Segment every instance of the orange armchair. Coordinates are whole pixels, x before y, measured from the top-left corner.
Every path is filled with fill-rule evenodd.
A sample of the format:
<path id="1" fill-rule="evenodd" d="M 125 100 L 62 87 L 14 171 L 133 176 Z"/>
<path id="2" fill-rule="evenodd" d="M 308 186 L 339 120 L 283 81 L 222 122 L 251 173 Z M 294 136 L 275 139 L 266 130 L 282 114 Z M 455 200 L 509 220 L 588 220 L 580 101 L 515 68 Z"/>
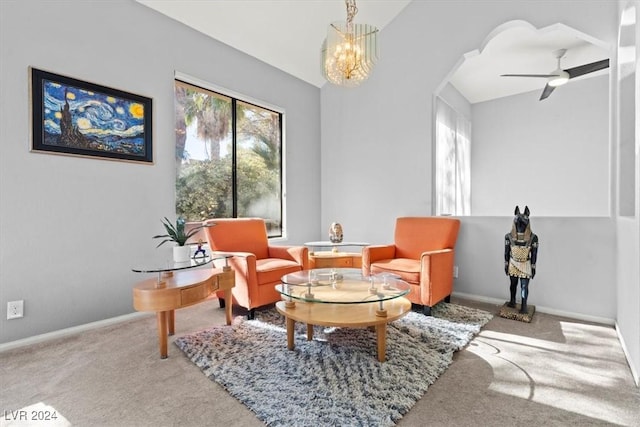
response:
<path id="1" fill-rule="evenodd" d="M 362 268 L 365 275 L 384 273 L 392 273 L 399 276 L 411 285 L 411 290 L 407 297 L 412 303 L 422 305 L 424 315 L 430 315 L 432 306 L 443 300 L 449 302 L 453 287 L 454 250 L 460 225 L 459 219 L 436 217 L 402 217 L 396 219 L 394 244 L 370 246 L 363 248 L 362 259 Z"/>
<path id="2" fill-rule="evenodd" d="M 308 248 L 301 246 L 273 246 L 269 245 L 264 219 L 254 218 L 219 218 L 204 221 L 205 230 L 211 250 L 230 253 L 235 256 L 228 259 L 229 266 L 235 271 L 235 286 L 232 291 L 234 302 L 248 310 L 248 319 L 254 319 L 255 308 L 276 302 L 281 299 L 280 295 L 275 289 L 275 285 L 281 283 L 281 277 L 286 274 L 308 268 Z M 218 294 L 222 308 L 225 304 L 222 294 Z"/>

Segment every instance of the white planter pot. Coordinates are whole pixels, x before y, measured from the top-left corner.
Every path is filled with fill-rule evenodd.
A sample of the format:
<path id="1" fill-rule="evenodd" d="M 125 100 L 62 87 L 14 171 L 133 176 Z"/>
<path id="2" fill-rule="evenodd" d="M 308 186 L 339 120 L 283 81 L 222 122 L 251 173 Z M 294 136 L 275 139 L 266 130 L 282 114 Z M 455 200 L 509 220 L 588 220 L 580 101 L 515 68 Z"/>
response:
<path id="1" fill-rule="evenodd" d="M 190 260 L 191 258 L 191 247 L 187 245 L 183 246 L 175 246 L 173 249 L 173 256 L 174 262 L 186 262 Z"/>

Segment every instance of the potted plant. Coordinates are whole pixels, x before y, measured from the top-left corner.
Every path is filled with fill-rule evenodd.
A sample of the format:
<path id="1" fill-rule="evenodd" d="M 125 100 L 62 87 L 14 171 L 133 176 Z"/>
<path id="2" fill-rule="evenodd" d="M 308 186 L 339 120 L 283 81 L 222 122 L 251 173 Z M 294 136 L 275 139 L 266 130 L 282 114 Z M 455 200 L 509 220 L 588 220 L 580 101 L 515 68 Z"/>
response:
<path id="1" fill-rule="evenodd" d="M 166 216 L 162 222 L 167 234 L 157 235 L 152 238 L 157 239 L 164 239 L 156 246 L 159 247 L 167 242 L 174 242 L 178 245 L 173 248 L 173 258 L 175 262 L 185 262 L 190 260 L 191 256 L 191 248 L 185 244 L 187 241 L 200 230 L 203 226 L 197 226 L 188 232 L 185 232 L 185 219 L 178 217 L 174 226 Z"/>

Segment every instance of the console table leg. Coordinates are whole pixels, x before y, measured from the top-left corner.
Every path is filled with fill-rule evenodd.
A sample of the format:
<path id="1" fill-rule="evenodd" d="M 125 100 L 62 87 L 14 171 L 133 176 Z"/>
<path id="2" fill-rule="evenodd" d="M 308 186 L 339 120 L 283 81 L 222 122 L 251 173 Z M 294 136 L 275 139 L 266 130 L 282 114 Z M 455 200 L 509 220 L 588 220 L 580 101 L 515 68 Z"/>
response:
<path id="1" fill-rule="evenodd" d="M 377 344 L 377 348 L 378 358 L 379 362 L 384 362 L 386 358 L 386 324 L 376 324 Z"/>
<path id="2" fill-rule="evenodd" d="M 167 311 L 162 311 L 157 313 L 157 324 L 159 344 L 160 355 L 161 359 L 165 359 L 168 357 L 167 344 Z"/>
<path id="3" fill-rule="evenodd" d="M 169 336 L 173 336 L 175 332 L 175 310 L 171 310 L 167 312 L 168 333 Z"/>
<path id="4" fill-rule="evenodd" d="M 226 322 L 227 325 L 231 325 L 232 321 L 232 290 L 228 289 L 224 291 L 225 310 Z"/>
<path id="5" fill-rule="evenodd" d="M 287 335 L 287 347 L 290 351 L 294 349 L 294 337 L 295 321 L 291 318 L 287 317 L 286 319 Z"/>
<path id="6" fill-rule="evenodd" d="M 313 339 L 313 325 L 309 324 L 307 324 L 307 341 L 312 341 Z"/>

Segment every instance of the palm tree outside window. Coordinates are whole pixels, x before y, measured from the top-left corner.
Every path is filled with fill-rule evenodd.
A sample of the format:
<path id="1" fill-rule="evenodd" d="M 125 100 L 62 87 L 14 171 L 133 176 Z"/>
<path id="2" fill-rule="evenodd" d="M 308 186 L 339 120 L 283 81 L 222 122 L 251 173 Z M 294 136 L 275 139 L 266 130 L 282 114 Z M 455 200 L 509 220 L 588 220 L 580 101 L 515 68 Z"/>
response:
<path id="1" fill-rule="evenodd" d="M 209 90 L 177 79 L 175 83 L 176 143 L 176 214 L 190 221 L 202 221 L 209 218 L 258 217 L 265 220 L 269 237 L 279 237 L 283 235 L 282 222 L 282 132 L 283 114 L 246 101 Z"/>

